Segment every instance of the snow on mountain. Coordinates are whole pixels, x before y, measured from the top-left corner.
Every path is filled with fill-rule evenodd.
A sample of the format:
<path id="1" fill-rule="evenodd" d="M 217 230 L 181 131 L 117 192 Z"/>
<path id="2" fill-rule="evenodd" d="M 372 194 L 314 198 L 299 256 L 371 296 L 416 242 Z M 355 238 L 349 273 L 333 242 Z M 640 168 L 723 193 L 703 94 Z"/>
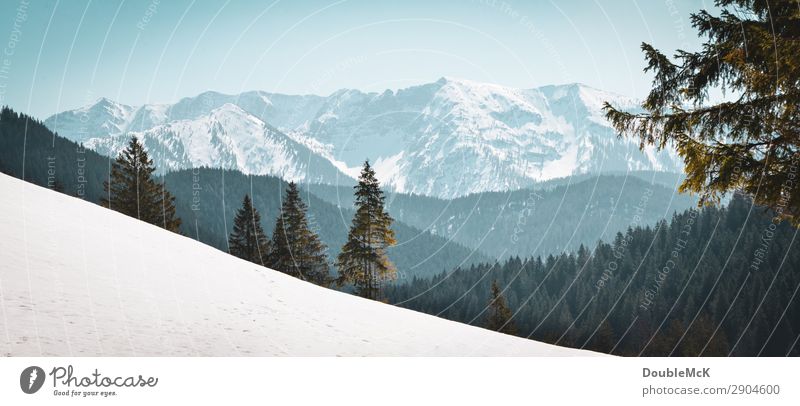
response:
<path id="1" fill-rule="evenodd" d="M 105 98 L 100 98 L 91 105 L 57 114 L 48 119 L 46 124 L 51 130 L 55 128 L 63 129 L 64 133 L 59 134 L 77 142 L 84 142 L 97 137 L 103 138 L 111 134 L 118 134 L 125 131 L 135 112 L 134 107 L 118 103 Z"/>
<path id="2" fill-rule="evenodd" d="M 90 203 L 0 174 L 0 266 L 2 322 L 0 326 L 0 355 L 9 356 L 335 356 L 393 355 L 408 356 L 526 355 L 583 356 L 599 354 L 545 344 L 450 321 L 319 287 L 234 257 L 203 244 Z"/>
<path id="3" fill-rule="evenodd" d="M 634 100 L 578 84 L 529 89 L 518 89 L 451 78 L 443 78 L 436 82 L 392 92 L 366 93 L 350 90 L 333 93 L 306 130 L 312 137 L 334 146 L 334 155 L 352 167 L 366 157 L 382 162 L 392 161 L 389 173 L 377 173 L 393 190 L 449 198 L 477 192 L 517 189 L 539 181 L 578 174 L 651 169 L 665 171 L 681 171 L 680 159 L 673 153 L 651 151 L 641 153 L 635 141 L 619 138 L 601 114 L 602 103 L 607 100 L 623 108 L 635 109 L 638 104 Z"/>
<path id="4" fill-rule="evenodd" d="M 168 106 L 151 105 L 111 109 L 92 106 L 78 110 L 98 112 L 92 121 L 102 128 L 88 136 L 75 130 L 74 111 L 57 114 L 44 123 L 61 134 L 99 148 L 108 143 L 109 136 L 139 132 L 151 135 L 153 145 L 184 145 L 174 140 L 194 138 L 193 128 L 208 129 L 201 125 L 184 126 L 177 130 L 173 123 L 188 120 L 205 120 L 226 104 L 238 106 L 243 113 L 241 120 L 250 120 L 249 115 L 276 129 L 302 148 L 302 153 L 330 163 L 341 180 L 344 175 L 356 176 L 363 161 L 369 159 L 376 163 L 378 177 L 392 190 L 449 198 L 480 192 L 519 189 L 539 181 L 579 174 L 643 170 L 678 172 L 682 170 L 681 159 L 672 151 L 640 150 L 635 140 L 619 138 L 603 116 L 601 108 L 605 100 L 631 111 L 639 108 L 635 100 L 579 84 L 549 86 L 533 89 L 519 89 L 452 78 L 443 78 L 435 82 L 383 93 L 367 93 L 345 88 L 326 97 L 281 95 L 255 91 L 234 95 L 207 92 Z M 331 183 L 331 174 L 300 173 L 306 169 L 278 168 L 266 161 L 272 151 L 280 163 L 284 150 L 271 151 L 266 147 L 257 154 L 243 154 L 256 162 L 236 160 L 238 168 L 249 173 L 293 174 L 294 179 L 310 179 Z M 215 159 L 203 162 L 216 166 L 230 165 L 234 156 L 242 156 L 241 150 L 226 149 L 228 144 L 216 144 L 207 147 L 220 150 Z M 191 159 L 182 158 L 180 148 L 164 150 L 165 160 L 179 166 L 192 164 Z M 232 144 L 253 135 L 230 132 Z M 205 134 L 197 139 L 214 140 Z"/>
<path id="5" fill-rule="evenodd" d="M 318 151 L 313 151 L 233 104 L 227 103 L 193 119 L 177 120 L 157 125 L 143 131 L 127 131 L 124 137 L 115 136 L 89 139 L 84 145 L 103 154 L 114 156 L 127 145 L 127 138 L 131 135 L 137 136 L 152 154 L 158 168 L 172 170 L 199 167 L 219 167 L 239 170 L 245 173 L 275 175 L 287 180 L 334 184 L 349 179 L 325 157 L 321 157 Z"/>

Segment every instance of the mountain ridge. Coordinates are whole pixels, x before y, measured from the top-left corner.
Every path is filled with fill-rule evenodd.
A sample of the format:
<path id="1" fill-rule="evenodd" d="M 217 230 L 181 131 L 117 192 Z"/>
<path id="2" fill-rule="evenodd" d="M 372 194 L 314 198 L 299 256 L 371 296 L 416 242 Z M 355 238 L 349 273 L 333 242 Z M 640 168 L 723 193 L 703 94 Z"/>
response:
<path id="1" fill-rule="evenodd" d="M 434 82 L 380 92 L 364 92 L 354 89 L 342 89 L 327 96 L 278 94 L 261 91 L 248 91 L 232 95 L 209 91 L 168 104 L 123 105 L 102 97 L 96 104 L 50 116 L 45 123 L 50 129 L 70 139 L 113 154 L 110 138 L 132 135 L 151 136 L 150 147 L 160 150 L 173 170 L 205 165 L 240 170 L 245 173 L 275 175 L 290 180 L 331 184 L 352 182 L 364 160 L 374 161 L 381 182 L 390 190 L 451 199 L 477 192 L 519 190 L 539 181 L 580 174 L 630 170 L 682 171 L 681 159 L 673 151 L 639 150 L 637 142 L 619 137 L 602 115 L 602 103 L 607 100 L 624 109 L 637 110 L 637 100 L 577 83 L 522 89 L 447 77 Z M 227 103 L 241 109 L 240 122 L 256 119 L 275 130 L 263 135 L 249 127 L 241 128 L 233 123 L 221 127 L 229 135 L 226 142 L 214 139 L 211 128 L 201 124 Z M 218 160 L 187 159 L 180 154 L 193 149 L 219 151 Z M 261 145 L 261 149 L 244 160 L 224 159 L 242 152 L 239 142 Z M 187 120 L 196 122 L 172 133 L 162 129 Z M 206 145 L 190 145 L 189 140 L 206 139 Z M 92 132 L 85 129 L 85 123 L 91 123 Z M 304 160 L 314 165 L 302 165 Z"/>

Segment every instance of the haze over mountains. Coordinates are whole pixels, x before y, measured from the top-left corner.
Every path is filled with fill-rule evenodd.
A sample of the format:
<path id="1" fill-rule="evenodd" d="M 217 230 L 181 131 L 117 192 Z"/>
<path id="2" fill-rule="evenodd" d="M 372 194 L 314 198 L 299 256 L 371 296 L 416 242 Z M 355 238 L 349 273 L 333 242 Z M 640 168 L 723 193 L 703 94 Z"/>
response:
<path id="1" fill-rule="evenodd" d="M 208 92 L 170 104 L 128 106 L 103 98 L 91 105 L 51 116 L 44 122 L 51 130 L 106 155 L 115 155 L 133 134 L 141 138 L 161 169 L 173 170 L 204 166 L 239 170 L 247 174 L 264 174 L 307 183 L 351 185 L 363 160 L 371 159 L 384 186 L 389 190 L 451 199 L 478 192 L 516 190 L 544 180 L 574 175 L 639 170 L 681 172 L 681 159 L 672 151 L 639 150 L 636 141 L 618 138 L 601 114 L 604 100 L 633 111 L 638 108 L 635 100 L 578 84 L 519 89 L 444 77 L 435 82 L 384 93 L 367 93 L 346 88 L 326 97 L 311 95 L 285 95 L 254 91 L 233 95 Z"/>

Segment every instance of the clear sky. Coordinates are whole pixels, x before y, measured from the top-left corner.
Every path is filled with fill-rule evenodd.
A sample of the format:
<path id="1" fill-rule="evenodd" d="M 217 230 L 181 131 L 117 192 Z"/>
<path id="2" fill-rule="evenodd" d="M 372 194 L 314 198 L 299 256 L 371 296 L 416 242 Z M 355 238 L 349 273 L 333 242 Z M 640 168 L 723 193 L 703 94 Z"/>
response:
<path id="1" fill-rule="evenodd" d="M 639 98 L 646 94 L 650 79 L 641 72 L 644 64 L 639 47 L 643 40 L 671 54 L 676 48 L 697 49 L 699 41 L 690 25 L 689 14 L 703 8 L 712 8 L 711 1 L 689 0 L 516 1 L 510 0 L 433 1 L 321 0 L 212 1 L 202 0 L 64 0 L 58 1 L 2 0 L 0 10 L 0 103 L 43 119 L 56 112 L 85 105 L 102 96 L 130 104 L 170 102 L 208 90 L 233 93 L 254 89 L 295 94 L 328 94 L 343 87 L 372 91 L 401 88 L 449 76 L 518 87 L 534 87 L 549 84 L 577 82 Z"/>

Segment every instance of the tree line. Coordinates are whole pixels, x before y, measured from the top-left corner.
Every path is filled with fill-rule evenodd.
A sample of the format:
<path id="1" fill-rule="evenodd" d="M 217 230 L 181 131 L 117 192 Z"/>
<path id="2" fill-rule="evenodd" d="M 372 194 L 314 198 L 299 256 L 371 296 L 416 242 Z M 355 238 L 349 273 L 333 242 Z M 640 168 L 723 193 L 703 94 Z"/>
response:
<path id="1" fill-rule="evenodd" d="M 331 267 L 326 256 L 327 272 L 315 272 L 319 257 L 296 254 L 274 268 L 316 283 L 346 286 L 364 297 L 379 298 L 424 312 L 558 344 L 577 346 L 627 355 L 757 355 L 797 355 L 797 308 L 790 299 L 797 288 L 797 248 L 791 249 L 792 235 L 784 223 L 770 228 L 774 217 L 757 208 L 746 222 L 752 202 L 738 195 L 727 208 L 686 212 L 676 217 L 685 223 L 663 222 L 654 228 L 635 228 L 590 252 L 584 247 L 573 252 L 523 260 L 515 257 L 501 263 L 477 265 L 439 276 L 432 283 L 419 278 L 406 286 L 388 286 L 384 283 L 397 273 L 384 254 L 392 242 L 390 234 L 375 240 L 373 225 L 393 224 L 382 205 L 384 197 L 368 163 L 355 190 L 363 197 L 353 197 L 371 208 L 355 211 L 347 239 L 340 240 L 344 260 L 333 262 L 340 269 L 350 266 L 349 275 Z M 56 155 L 54 189 L 91 199 L 163 228 L 177 230 L 181 219 L 171 209 L 176 203 L 169 190 L 182 190 L 174 184 L 166 188 L 168 175 L 158 182 L 144 148 L 130 147 L 113 162 L 111 178 L 108 172 L 108 159 L 50 132 L 39 122 L 4 107 L 0 119 L 0 167 L 2 171 L 44 186 L 49 184 L 51 155 Z M 308 209 L 298 194 L 291 198 L 289 191 L 297 185 L 286 187 L 286 197 L 282 199 L 270 239 L 261 228 L 259 254 L 253 262 L 273 260 L 269 255 L 277 245 L 284 252 L 302 252 L 291 249 L 296 234 L 274 230 L 313 229 L 291 213 Z M 692 219 L 692 236 L 706 236 L 707 254 L 698 254 L 700 244 L 693 242 L 680 250 L 682 260 L 656 285 L 656 277 L 677 245 L 681 228 Z M 648 310 L 621 322 L 620 309 L 631 310 L 649 301 Z M 650 253 L 637 240 L 658 236 Z M 626 293 L 619 282 L 630 275 L 636 275 Z M 622 297 L 608 316 L 596 306 L 614 307 L 614 297 Z M 683 283 L 690 281 L 682 295 L 672 282 Z M 96 162 L 75 171 L 75 162 Z M 550 271 L 550 277 L 527 280 L 529 271 L 541 278 Z M 239 212 L 255 214 L 256 210 L 246 210 L 244 198 Z M 19 153 L 25 133 L 26 154 Z M 662 307 L 666 304 L 675 304 L 675 312 Z M 782 266 L 778 253 L 788 253 Z M 639 294 L 638 301 L 629 297 L 633 290 Z M 129 182 L 129 187 L 119 188 L 118 182 Z M 672 229 L 667 240 L 660 234 Z M 616 259 L 612 273 L 608 261 Z M 248 223 L 261 225 L 260 217 Z M 632 264 L 639 264 L 643 270 L 637 272 Z M 326 252 L 324 246 L 311 252 Z M 246 179 L 239 173 L 239 184 Z M 257 206 L 249 195 L 253 209 Z"/>
<path id="2" fill-rule="evenodd" d="M 337 277 L 332 277 L 324 243 L 309 225 L 307 208 L 294 181 L 289 183 L 279 214 L 276 219 L 272 237 L 268 238 L 262 227 L 260 214 L 255 207 L 249 194 L 244 195 L 241 206 L 236 213 L 228 240 L 228 253 L 240 258 L 322 286 L 329 286 L 334 283 L 339 287 L 352 286 L 356 294 L 371 299 L 380 300 L 383 283 L 395 277 L 396 269 L 387 256 L 386 249 L 396 243 L 391 227 L 393 220 L 385 209 L 385 197 L 373 170 L 367 160 L 363 167 L 354 191 L 356 211 L 345 243 L 336 259 Z M 182 220 L 176 216 L 175 200 L 166 187 L 154 177 L 155 165 L 138 139 L 133 136 L 111 165 L 110 179 L 104 182 L 105 195 L 101 200 L 102 205 L 127 215 L 177 233 Z"/>
<path id="3" fill-rule="evenodd" d="M 442 274 L 430 279 L 416 279 L 407 284 L 387 287 L 386 294 L 390 303 L 437 316 L 559 345 L 585 348 L 618 355 L 639 356 L 773 356 L 800 355 L 800 302 L 796 298 L 800 284 L 800 252 L 794 239 L 797 229 L 743 195 L 736 195 L 726 208 L 708 207 L 675 214 L 670 221 L 663 220 L 656 225 L 631 228 L 610 242 L 600 242 L 591 250 L 581 246 L 577 251 L 530 258 L 513 257 L 505 261 L 478 265 Z"/>
<path id="4" fill-rule="evenodd" d="M 175 217 L 181 219 L 179 232 L 223 251 L 228 251 L 228 240 L 233 219 L 244 195 L 249 194 L 254 206 L 266 221 L 262 228 L 271 236 L 274 225 L 273 221 L 280 213 L 288 183 L 277 177 L 268 175 L 246 175 L 236 170 L 204 167 L 198 167 L 161 173 L 157 171 L 152 174 L 174 198 Z M 103 187 L 110 177 L 111 163 L 118 157 L 109 158 L 53 132 L 36 119 L 4 107 L 0 112 L 0 172 L 76 197 L 99 204 L 109 194 Z M 464 263 L 479 263 L 488 261 L 490 257 L 446 238 L 400 221 L 394 215 L 403 213 L 392 207 L 388 196 L 386 209 L 395 219 L 391 227 L 397 239 L 405 242 L 386 248 L 387 255 L 397 270 L 392 283 L 401 283 L 415 275 L 429 277 Z M 308 207 L 308 217 L 311 227 L 328 247 L 326 252 L 331 259 L 332 272 L 336 272 L 335 259 L 346 242 L 349 229 L 349 221 L 355 214 L 354 198 L 335 202 L 319 198 L 318 188 L 310 184 L 297 184 Z M 350 195 L 357 181 L 353 180 L 348 186 L 340 186 L 339 196 Z M 140 141 L 158 166 L 158 161 L 153 155 L 154 150 L 141 137 Z M 127 146 L 129 139 L 125 138 L 123 147 Z"/>

